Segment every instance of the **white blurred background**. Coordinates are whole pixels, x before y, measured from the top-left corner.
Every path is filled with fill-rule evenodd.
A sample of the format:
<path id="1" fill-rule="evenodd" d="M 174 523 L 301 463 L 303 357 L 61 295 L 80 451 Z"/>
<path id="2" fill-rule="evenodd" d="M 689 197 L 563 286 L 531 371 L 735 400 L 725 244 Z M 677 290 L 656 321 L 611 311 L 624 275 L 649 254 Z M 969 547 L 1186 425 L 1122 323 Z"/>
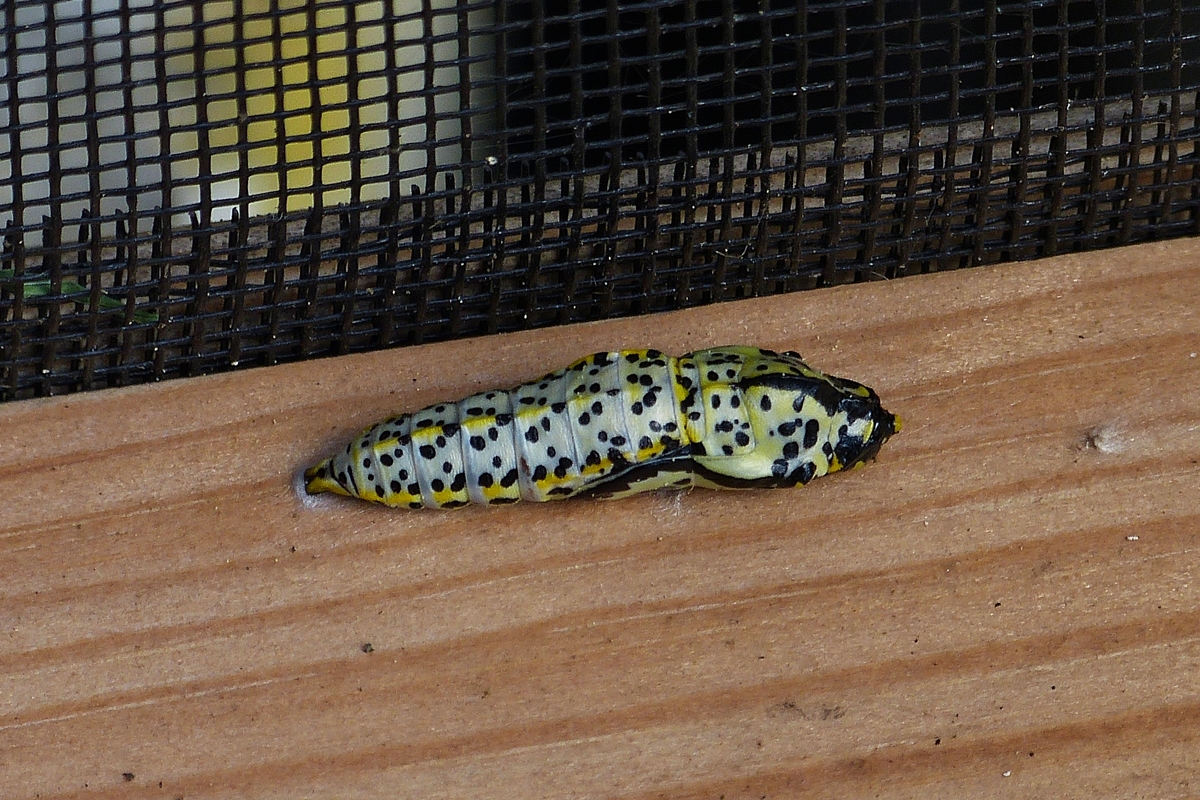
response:
<path id="1" fill-rule="evenodd" d="M 244 215 L 260 215 L 383 198 L 394 180 L 422 185 L 431 157 L 440 170 L 462 161 L 460 68 L 452 60 L 469 56 L 471 123 L 475 136 L 490 128 L 492 53 L 490 4 L 434 0 L 428 14 L 419 0 L 223 0 L 186 3 L 158 0 L 5 0 L 0 23 L 15 34 L 0 40 L 0 225 L 30 226 L 25 244 L 35 246 L 52 197 L 59 198 L 66 227 L 78 219 L 171 206 L 177 225 L 208 206 L 210 222 L 227 220 L 237 208 Z M 401 78 L 389 87 L 389 55 Z M 427 101 L 433 105 L 439 121 L 426 125 Z M 462 18 L 473 33 L 469 38 L 457 35 Z"/>

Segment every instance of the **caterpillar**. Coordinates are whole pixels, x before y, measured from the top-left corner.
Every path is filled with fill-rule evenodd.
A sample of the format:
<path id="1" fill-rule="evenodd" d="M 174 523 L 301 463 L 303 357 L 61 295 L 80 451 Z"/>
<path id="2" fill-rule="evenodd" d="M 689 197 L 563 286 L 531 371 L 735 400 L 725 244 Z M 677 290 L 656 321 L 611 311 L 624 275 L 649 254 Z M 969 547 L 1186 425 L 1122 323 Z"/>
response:
<path id="1" fill-rule="evenodd" d="M 884 410 L 875 391 L 859 383 L 823 374 L 807 365 L 796 352 L 777 353 L 748 346 L 725 346 L 672 357 L 652 349 L 594 353 L 535 381 L 507 390 L 493 390 L 388 419 L 360 433 L 338 453 L 305 471 L 307 493 L 331 492 L 397 507 L 449 508 L 465 505 L 558 500 L 573 496 L 622 497 L 655 489 L 701 487 L 734 489 L 800 486 L 819 476 L 864 464 L 901 425 L 899 418 Z"/>

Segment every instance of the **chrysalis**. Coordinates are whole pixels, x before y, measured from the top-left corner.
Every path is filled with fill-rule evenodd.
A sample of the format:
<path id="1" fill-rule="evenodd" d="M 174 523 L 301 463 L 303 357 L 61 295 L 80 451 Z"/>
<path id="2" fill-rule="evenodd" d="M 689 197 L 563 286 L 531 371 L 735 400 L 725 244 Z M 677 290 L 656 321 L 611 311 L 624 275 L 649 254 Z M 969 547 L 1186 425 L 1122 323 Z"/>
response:
<path id="1" fill-rule="evenodd" d="M 900 419 L 883 409 L 874 390 L 856 382 L 826 375 L 806 365 L 796 353 L 727 345 L 674 358 L 651 349 L 596 353 L 535 381 L 507 390 L 494 390 L 393 417 L 360 433 L 338 454 L 305 471 L 308 493 L 333 492 L 393 506 L 447 508 L 461 505 L 555 500 L 575 496 L 619 497 L 664 488 L 710 487 L 727 489 L 789 487 L 866 462 L 900 426 Z"/>

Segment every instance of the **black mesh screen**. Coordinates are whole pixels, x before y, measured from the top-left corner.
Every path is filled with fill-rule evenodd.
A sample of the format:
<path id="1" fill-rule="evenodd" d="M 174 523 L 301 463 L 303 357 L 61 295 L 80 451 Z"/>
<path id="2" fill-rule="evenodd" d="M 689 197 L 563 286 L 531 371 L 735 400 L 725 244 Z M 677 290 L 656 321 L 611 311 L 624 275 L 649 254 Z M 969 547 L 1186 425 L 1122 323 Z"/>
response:
<path id="1" fill-rule="evenodd" d="M 711 0 L 457 2 L 453 0 L 7 0 L 0 10 L 0 400 L 44 395 L 420 342 L 677 308 L 731 299 L 1200 233 L 1200 124 L 1200 2 L 802 2 Z"/>

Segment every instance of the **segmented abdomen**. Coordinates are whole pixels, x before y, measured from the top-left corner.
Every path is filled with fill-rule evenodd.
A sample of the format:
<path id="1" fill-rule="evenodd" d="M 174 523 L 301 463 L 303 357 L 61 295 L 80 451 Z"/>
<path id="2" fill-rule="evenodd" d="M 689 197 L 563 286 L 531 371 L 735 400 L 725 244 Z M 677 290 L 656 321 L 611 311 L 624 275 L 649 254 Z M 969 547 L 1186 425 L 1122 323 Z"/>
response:
<path id="1" fill-rule="evenodd" d="M 309 492 L 333 491 L 395 506 L 451 507 L 471 503 L 501 503 L 519 500 L 545 501 L 566 497 L 603 480 L 611 474 L 682 448 L 676 360 L 653 350 L 597 353 L 537 381 L 506 390 L 490 391 L 389 419 L 363 432 L 338 455 L 306 472 Z"/>

